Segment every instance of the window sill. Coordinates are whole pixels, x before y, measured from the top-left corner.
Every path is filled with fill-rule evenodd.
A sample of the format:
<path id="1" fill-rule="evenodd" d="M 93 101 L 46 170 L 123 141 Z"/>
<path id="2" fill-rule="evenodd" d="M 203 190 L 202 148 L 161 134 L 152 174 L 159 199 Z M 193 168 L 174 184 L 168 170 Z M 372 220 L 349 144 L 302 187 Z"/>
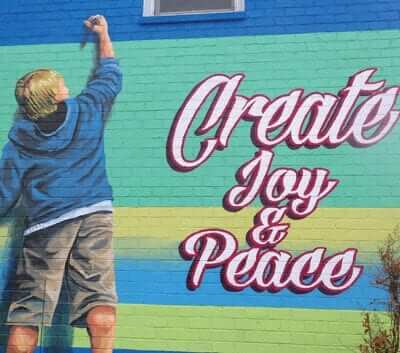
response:
<path id="1" fill-rule="evenodd" d="M 246 18 L 246 11 L 241 11 L 239 12 L 233 12 L 219 13 L 207 14 L 185 15 L 151 16 L 144 16 L 139 19 L 139 23 L 144 25 L 151 24 L 161 24 L 189 22 L 197 22 L 220 21 L 237 20 L 241 20 Z"/>

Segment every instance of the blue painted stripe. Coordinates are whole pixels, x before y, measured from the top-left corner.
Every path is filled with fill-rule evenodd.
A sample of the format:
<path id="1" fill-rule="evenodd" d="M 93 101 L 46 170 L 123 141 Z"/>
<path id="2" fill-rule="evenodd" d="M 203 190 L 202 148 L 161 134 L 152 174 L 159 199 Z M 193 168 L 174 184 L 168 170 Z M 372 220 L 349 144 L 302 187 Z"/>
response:
<path id="1" fill-rule="evenodd" d="M 325 295 L 317 290 L 306 294 L 295 294 L 285 290 L 274 294 L 266 292 L 260 293 L 247 289 L 241 292 L 228 292 L 222 286 L 220 280 L 220 272 L 216 269 L 206 271 L 202 285 L 195 291 L 189 291 L 186 287 L 186 277 L 190 264 L 186 262 L 150 261 L 141 261 L 126 260 L 117 262 L 117 281 L 120 303 L 158 304 L 175 305 L 206 305 L 252 307 L 278 307 L 321 309 L 354 310 L 383 310 L 382 302 L 385 298 L 385 293 L 371 284 L 376 267 L 366 267 L 364 273 L 354 286 L 342 294 L 333 296 Z"/>
<path id="2" fill-rule="evenodd" d="M 220 273 L 218 269 L 207 270 L 200 288 L 194 291 L 188 290 L 186 286 L 186 278 L 190 263 L 182 261 L 137 260 L 126 259 L 116 261 L 116 273 L 119 302 L 123 304 L 178 305 L 207 305 L 245 307 L 275 307 L 315 309 L 358 310 L 384 310 L 385 293 L 371 284 L 376 268 L 372 266 L 366 267 L 363 274 L 353 287 L 341 294 L 333 296 L 325 295 L 317 290 L 306 294 L 297 294 L 284 290 L 278 293 L 256 292 L 251 289 L 247 289 L 241 292 L 228 292 L 222 286 L 220 280 Z M 3 279 L 0 284 L 3 289 L 5 284 Z M 11 293 L 4 290 L 4 294 Z M 66 298 L 60 301 L 65 302 Z"/>
<path id="3" fill-rule="evenodd" d="M 197 15 L 195 22 L 159 23 L 146 24 L 142 19 L 142 0 L 103 0 L 95 3 L 78 0 L 67 1 L 35 0 L 16 1 L 12 0 L 2 0 L 0 6 L 0 45 L 19 45 L 26 44 L 80 42 L 85 39 L 82 22 L 86 17 L 95 13 L 102 13 L 109 19 L 113 40 L 139 40 L 255 35 L 268 34 L 286 34 L 318 32 L 337 32 L 394 29 L 400 28 L 400 12 L 397 0 L 378 1 L 374 0 L 365 0 L 361 3 L 342 0 L 311 1 L 307 0 L 246 0 L 246 18 L 236 17 L 221 21 L 210 15 L 204 15 L 202 22 Z"/>
<path id="4" fill-rule="evenodd" d="M 189 353 L 191 352 L 187 352 L 165 351 L 150 351 L 136 350 L 118 349 L 114 349 L 113 352 L 116 353 Z M 73 347 L 75 348 L 67 348 L 66 350 L 62 351 L 57 350 L 57 353 L 89 353 L 92 351 L 88 348 L 77 348 Z M 42 353 L 54 353 L 54 349 L 50 348 L 45 348 L 41 351 L 37 349 L 37 353 L 41 352 Z"/>

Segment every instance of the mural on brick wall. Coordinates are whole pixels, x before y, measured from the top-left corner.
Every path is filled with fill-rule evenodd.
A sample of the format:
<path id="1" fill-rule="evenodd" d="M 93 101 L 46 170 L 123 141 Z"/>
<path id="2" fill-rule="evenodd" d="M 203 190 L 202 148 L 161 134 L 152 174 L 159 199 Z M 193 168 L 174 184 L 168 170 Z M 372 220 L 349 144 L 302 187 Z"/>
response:
<path id="1" fill-rule="evenodd" d="M 244 12 L 156 18 L 143 15 L 143 1 L 103 0 L 95 3 L 72 0 L 1 1 L 0 62 L 0 143 L 5 153 L 11 152 L 7 133 L 14 124 L 16 80 L 42 66 L 63 74 L 72 98 L 78 96 L 87 82 L 97 52 L 96 35 L 89 34 L 81 22 L 97 11 L 106 16 L 124 81 L 106 124 L 96 127 L 84 118 L 75 121 L 86 132 L 73 152 L 75 164 L 63 158 L 44 158 L 48 173 L 22 165 L 33 152 L 29 148 L 16 160 L 7 157 L 0 166 L 0 173 L 11 185 L 3 196 L 0 186 L 0 213 L 22 171 L 31 176 L 22 186 L 25 193 L 41 176 L 55 182 L 54 187 L 35 184 L 43 198 L 56 189 L 60 196 L 51 198 L 51 209 L 67 203 L 73 207 L 88 193 L 89 180 L 78 176 L 105 171 L 113 192 L 113 252 L 101 253 L 95 245 L 93 261 L 74 261 L 82 258 L 86 236 L 73 243 L 70 236 L 54 239 L 58 262 L 45 267 L 46 249 L 44 242 L 30 243 L 42 265 L 39 276 L 55 272 L 62 262 L 103 268 L 113 263 L 118 300 L 114 342 L 114 353 L 142 352 L 285 353 L 345 353 L 357 351 L 363 335 L 362 313 L 374 311 L 383 318 L 385 294 L 373 284 L 375 270 L 380 261 L 375 251 L 400 220 L 400 156 L 398 87 L 400 74 L 400 20 L 397 0 L 352 2 L 331 0 L 317 2 L 304 0 L 268 1 L 247 0 Z M 39 334 L 17 335 L 31 340 L 41 352 L 89 353 L 93 344 L 85 328 L 72 326 L 70 308 L 74 319 L 88 301 L 70 300 L 65 285 L 58 298 L 56 280 L 44 287 L 50 292 L 41 308 L 35 307 L 40 328 Z M 23 251 L 23 234 L 28 228 L 18 211 L 36 209 L 31 202 L 0 219 L 0 321 L 0 352 L 5 352 L 11 328 L 6 325 L 10 304 L 18 315 L 25 310 L 11 299 L 16 293 L 17 255 Z M 88 231 L 110 229 L 110 213 L 86 223 Z M 41 121 L 27 121 L 32 128 L 27 143 L 40 136 L 36 127 L 51 135 L 52 127 Z M 105 164 L 95 162 L 96 158 L 86 158 L 104 137 Z M 106 195 L 110 189 L 95 179 L 91 196 Z M 117 71 L 116 63 L 106 59 L 103 74 Z M 52 121 L 62 124 L 62 105 Z M 91 93 L 81 104 L 100 97 Z M 105 284 L 112 288 L 115 280 L 106 278 Z M 62 75 L 54 75 L 52 83 L 59 83 Z M 34 100 L 33 109 L 46 102 Z M 80 286 L 73 275 L 69 284 Z M 28 292 L 33 281 L 24 281 Z M 106 322 L 114 324 L 112 312 Z M 57 143 L 67 142 L 56 134 Z M 66 249 L 72 245 L 73 259 Z M 116 76 L 106 82 L 117 84 Z M 56 149 L 57 144 L 43 148 Z"/>
<path id="2" fill-rule="evenodd" d="M 244 74 L 229 76 L 219 74 L 208 77 L 195 86 L 179 109 L 170 131 L 167 146 L 167 156 L 170 166 L 180 172 L 189 172 L 203 165 L 216 152 L 227 148 L 236 126 L 241 123 L 251 123 L 251 142 L 259 149 L 251 160 L 244 163 L 236 173 L 236 184 L 227 191 L 223 199 L 223 206 L 227 211 L 236 212 L 252 204 L 256 198 L 260 199 L 263 208 L 254 216 L 254 226 L 246 233 L 247 249 L 239 249 L 237 238 L 227 229 L 204 229 L 190 234 L 180 245 L 181 258 L 192 262 L 187 278 L 187 287 L 192 290 L 198 289 L 208 268 L 220 268 L 221 283 L 229 291 L 240 291 L 248 287 L 258 291 L 278 292 L 285 288 L 295 293 L 306 293 L 317 289 L 326 294 L 339 294 L 351 287 L 362 274 L 363 267 L 357 264 L 357 249 L 349 248 L 327 257 L 327 248 L 319 247 L 295 256 L 288 252 L 277 248 L 289 234 L 290 224 L 283 220 L 285 216 L 291 220 L 301 220 L 312 214 L 318 207 L 320 202 L 334 191 L 340 180 L 333 178 L 329 170 L 323 167 L 310 169 L 305 166 L 297 170 L 290 168 L 272 168 L 275 145 L 286 143 L 291 149 L 306 148 L 336 148 L 346 142 L 355 148 L 366 148 L 379 142 L 388 134 L 399 120 L 400 112 L 395 108 L 400 86 L 385 87 L 386 82 L 373 80 L 373 76 L 377 70 L 372 68 L 360 71 L 352 76 L 345 87 L 337 94 L 315 92 L 305 95 L 302 88 L 295 89 L 274 99 L 262 94 L 247 97 L 239 93 L 241 83 L 245 78 Z M 196 157 L 190 160 L 185 154 L 185 141 L 190 138 L 189 129 L 196 122 L 198 126 L 195 131 L 195 135 L 204 137 Z M 204 107 L 207 111 L 204 117 L 198 113 Z M 205 108 L 205 103 L 211 95 L 211 100 Z M 211 138 L 206 135 L 215 131 Z"/>

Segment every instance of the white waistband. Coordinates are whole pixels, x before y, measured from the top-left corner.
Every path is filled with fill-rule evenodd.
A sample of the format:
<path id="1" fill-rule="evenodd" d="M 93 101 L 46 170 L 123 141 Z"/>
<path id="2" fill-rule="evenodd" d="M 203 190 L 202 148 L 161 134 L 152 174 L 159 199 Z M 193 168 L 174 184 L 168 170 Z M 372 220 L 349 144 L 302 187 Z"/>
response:
<path id="1" fill-rule="evenodd" d="M 85 215 L 93 213 L 100 211 L 108 211 L 112 212 L 112 203 L 109 199 L 108 200 L 93 204 L 92 205 L 75 209 L 47 222 L 37 224 L 30 227 L 24 231 L 23 235 L 27 235 L 32 233 L 49 227 L 64 221 L 76 218 Z"/>

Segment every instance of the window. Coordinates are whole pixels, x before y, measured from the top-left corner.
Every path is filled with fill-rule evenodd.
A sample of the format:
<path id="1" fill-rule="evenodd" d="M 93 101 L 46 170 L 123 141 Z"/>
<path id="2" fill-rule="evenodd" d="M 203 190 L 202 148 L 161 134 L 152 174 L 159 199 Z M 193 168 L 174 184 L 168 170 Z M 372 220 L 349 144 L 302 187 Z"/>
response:
<path id="1" fill-rule="evenodd" d="M 163 16 L 184 15 L 199 14 L 214 13 L 235 12 L 244 11 L 244 0 L 144 0 L 144 7 L 143 16 Z"/>

